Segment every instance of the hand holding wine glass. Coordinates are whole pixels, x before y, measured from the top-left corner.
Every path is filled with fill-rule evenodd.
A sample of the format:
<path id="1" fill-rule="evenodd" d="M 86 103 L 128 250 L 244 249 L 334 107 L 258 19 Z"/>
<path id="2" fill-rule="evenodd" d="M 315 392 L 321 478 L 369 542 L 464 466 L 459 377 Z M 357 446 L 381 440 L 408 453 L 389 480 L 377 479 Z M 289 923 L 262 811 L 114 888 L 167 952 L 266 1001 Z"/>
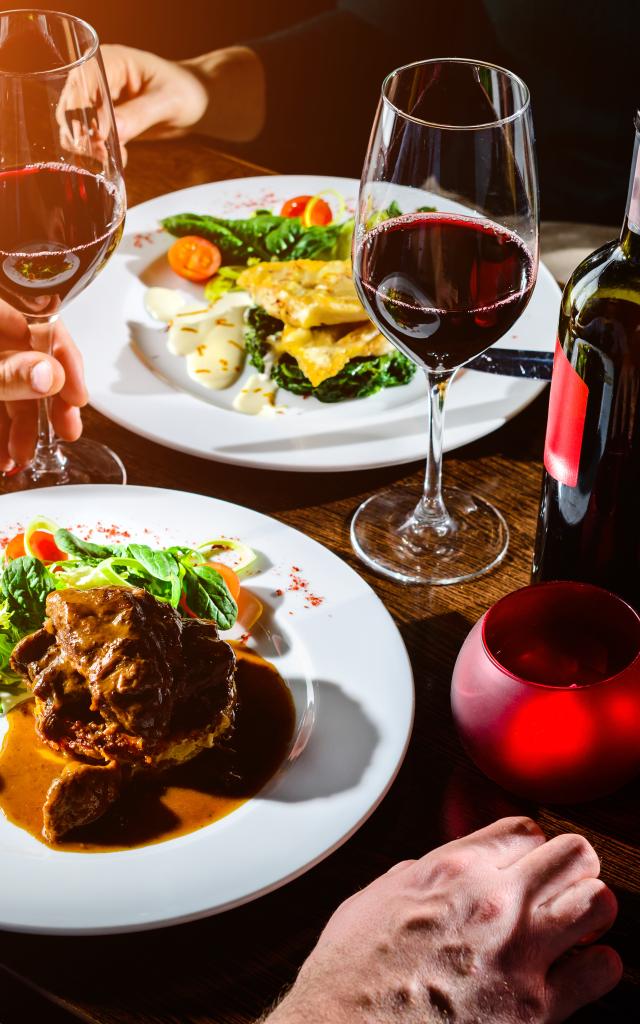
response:
<path id="1" fill-rule="evenodd" d="M 24 466 L 32 459 L 37 438 L 38 415 L 37 400 L 43 397 L 49 398 L 52 424 L 57 435 L 67 441 L 76 441 L 83 431 L 79 408 L 87 403 L 87 394 L 84 382 L 82 357 L 61 320 L 54 324 L 51 354 L 40 353 L 32 348 L 32 338 L 26 318 L 0 299 L 0 472 L 12 472 L 16 466 Z"/>
<path id="2" fill-rule="evenodd" d="M 0 12 L 0 297 L 22 313 L 29 324 L 35 349 L 51 354 L 56 323 L 63 307 L 86 287 L 106 263 L 119 242 L 124 225 L 125 197 L 119 146 L 96 33 L 86 23 L 68 15 L 36 10 Z M 118 457 L 102 445 L 86 440 L 71 445 L 59 444 L 55 437 L 47 398 L 40 402 L 37 446 L 32 464 L 4 480 L 4 491 L 71 482 L 124 482 L 124 469 Z M 63 131 L 60 121 L 61 99 L 67 92 L 70 79 L 74 82 L 74 108 L 66 108 Z"/>
<path id="3" fill-rule="evenodd" d="M 525 309 L 535 284 L 538 259 L 537 183 L 528 91 L 522 81 L 504 69 L 474 61 L 445 59 L 424 61 L 398 69 L 386 78 L 363 170 L 354 242 L 354 279 L 365 308 L 382 333 L 425 371 L 430 402 L 426 480 L 422 497 L 398 486 L 363 503 L 352 522 L 351 538 L 357 554 L 372 568 L 402 582 L 447 584 L 473 578 L 497 565 L 507 551 L 508 531 L 503 516 L 485 500 L 456 489 L 441 490 L 444 403 L 449 384 L 459 367 L 501 338 Z"/>

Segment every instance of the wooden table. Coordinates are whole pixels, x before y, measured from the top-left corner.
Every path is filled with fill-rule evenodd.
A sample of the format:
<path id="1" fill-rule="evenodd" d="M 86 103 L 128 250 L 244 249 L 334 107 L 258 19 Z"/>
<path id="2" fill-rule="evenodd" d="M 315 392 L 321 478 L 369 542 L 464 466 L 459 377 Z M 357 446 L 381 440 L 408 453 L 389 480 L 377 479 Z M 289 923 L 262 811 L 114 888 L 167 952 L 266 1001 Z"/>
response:
<path id="1" fill-rule="evenodd" d="M 65 1021 L 70 1015 L 102 1024 L 187 1022 L 237 1024 L 253 1021 L 287 987 L 336 904 L 401 858 L 413 857 L 508 813 L 530 812 L 549 835 L 568 830 L 584 832 L 603 858 L 603 877 L 618 893 L 621 914 L 610 938 L 626 962 L 623 984 L 601 1004 L 574 1017 L 579 1022 L 632 1021 L 639 1017 L 640 817 L 637 812 L 638 788 L 635 784 L 614 797 L 570 810 L 527 806 L 486 781 L 468 761 L 454 732 L 449 709 L 449 682 L 457 651 L 474 621 L 497 598 L 528 582 L 538 499 L 546 403 L 545 395 L 500 431 L 445 458 L 446 480 L 486 494 L 507 516 L 512 535 L 508 556 L 497 571 L 472 583 L 453 587 L 406 587 L 374 577 L 355 559 L 349 544 L 348 521 L 361 499 L 379 488 L 409 478 L 419 488 L 423 467 L 417 464 L 382 470 L 331 475 L 264 472 L 232 467 L 183 455 L 141 439 L 88 409 L 85 416 L 87 434 L 107 442 L 123 457 L 132 484 L 166 486 L 210 495 L 248 505 L 300 529 L 338 553 L 368 580 L 393 614 L 409 650 L 415 675 L 417 706 L 415 729 L 407 758 L 389 795 L 365 826 L 337 852 L 296 882 L 247 906 L 197 923 L 154 932 L 104 938 L 54 938 L 0 934 L 0 1021 Z M 132 147 L 127 175 L 131 205 L 167 191 L 212 180 L 254 174 L 260 171 L 194 140 L 166 143 L 145 143 Z"/>

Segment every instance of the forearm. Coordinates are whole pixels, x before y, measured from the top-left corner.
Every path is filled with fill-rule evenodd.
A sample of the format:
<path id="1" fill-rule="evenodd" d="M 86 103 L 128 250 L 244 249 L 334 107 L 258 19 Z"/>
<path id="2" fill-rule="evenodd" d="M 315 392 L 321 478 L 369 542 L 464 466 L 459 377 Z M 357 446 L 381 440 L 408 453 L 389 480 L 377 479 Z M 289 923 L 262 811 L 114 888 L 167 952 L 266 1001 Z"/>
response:
<path id="1" fill-rule="evenodd" d="M 194 131 L 230 142 L 250 142 L 259 135 L 264 125 L 266 105 L 265 75 L 261 60 L 253 50 L 244 46 L 236 46 L 214 51 L 181 63 L 195 73 L 207 91 L 208 103 L 204 116 L 193 127 Z"/>

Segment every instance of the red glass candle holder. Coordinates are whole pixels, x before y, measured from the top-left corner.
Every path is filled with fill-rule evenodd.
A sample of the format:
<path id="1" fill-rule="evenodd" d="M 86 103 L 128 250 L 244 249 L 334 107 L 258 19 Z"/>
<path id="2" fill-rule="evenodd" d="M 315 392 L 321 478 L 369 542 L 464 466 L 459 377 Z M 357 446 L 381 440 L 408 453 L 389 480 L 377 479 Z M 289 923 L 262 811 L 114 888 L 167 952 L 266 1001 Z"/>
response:
<path id="1" fill-rule="evenodd" d="M 497 602 L 471 630 L 458 656 L 452 679 L 452 712 L 462 740 L 472 759 L 484 773 L 514 793 L 543 802 L 575 802 L 595 798 L 613 791 L 640 772 L 640 616 L 620 598 L 595 586 L 568 582 L 550 582 L 518 590 Z"/>

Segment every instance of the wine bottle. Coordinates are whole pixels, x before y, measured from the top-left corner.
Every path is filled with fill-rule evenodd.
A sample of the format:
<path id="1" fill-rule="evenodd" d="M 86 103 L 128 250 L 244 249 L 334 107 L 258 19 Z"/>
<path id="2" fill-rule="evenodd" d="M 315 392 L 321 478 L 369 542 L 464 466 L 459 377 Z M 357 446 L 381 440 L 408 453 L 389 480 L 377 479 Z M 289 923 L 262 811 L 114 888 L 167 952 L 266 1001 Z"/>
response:
<path id="1" fill-rule="evenodd" d="M 562 578 L 594 583 L 616 592 L 640 610 L 640 113 L 635 118 L 636 135 L 626 212 L 621 235 L 589 255 L 574 271 L 563 292 L 551 388 L 544 458 L 545 467 L 533 566 L 533 582 Z"/>

